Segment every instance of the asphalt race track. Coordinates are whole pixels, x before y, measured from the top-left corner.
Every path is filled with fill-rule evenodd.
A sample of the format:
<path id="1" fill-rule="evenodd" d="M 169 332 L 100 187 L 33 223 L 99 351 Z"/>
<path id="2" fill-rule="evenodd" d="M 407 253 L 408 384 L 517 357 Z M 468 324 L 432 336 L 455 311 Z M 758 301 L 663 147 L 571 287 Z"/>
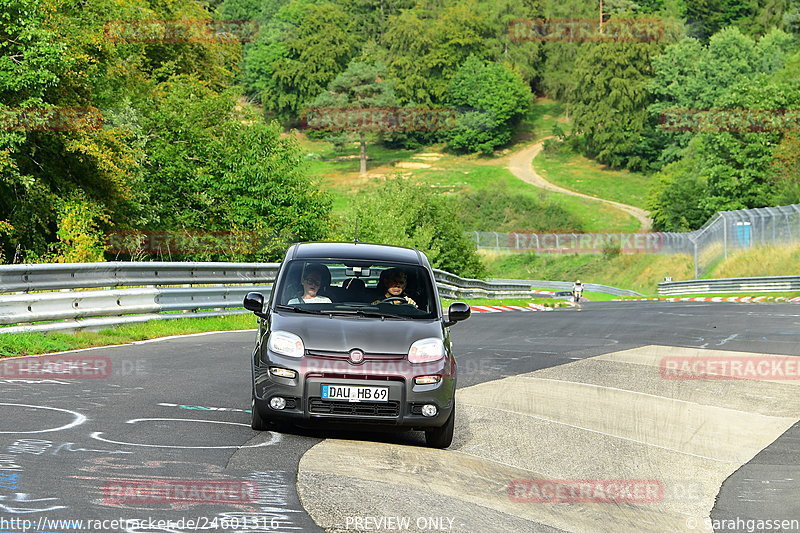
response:
<path id="1" fill-rule="evenodd" d="M 725 361 L 746 357 L 774 368 L 795 368 L 799 354 L 800 306 L 785 304 L 609 302 L 556 311 L 476 315 L 452 328 L 459 366 L 458 414 L 455 441 L 447 451 L 424 448 L 422 434 L 342 433 L 295 430 L 256 432 L 249 429 L 251 331 L 191 336 L 0 363 L 0 532 L 124 531 L 128 533 L 381 531 L 560 532 L 800 531 L 800 380 L 773 375 L 756 379 L 677 379 L 665 377 L 663 360 L 703 356 Z M 96 371 L 77 378 L 44 373 L 44 362 L 68 359 L 92 362 Z M 567 487 L 580 481 L 592 491 L 546 493 L 546 487 Z M 610 483 L 626 488 L 627 499 L 609 499 Z"/>

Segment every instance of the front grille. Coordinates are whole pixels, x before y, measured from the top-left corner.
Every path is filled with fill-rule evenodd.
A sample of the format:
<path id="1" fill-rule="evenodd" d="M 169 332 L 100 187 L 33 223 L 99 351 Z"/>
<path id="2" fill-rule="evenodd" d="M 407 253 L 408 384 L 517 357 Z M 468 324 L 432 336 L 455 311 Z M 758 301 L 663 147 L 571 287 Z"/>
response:
<path id="1" fill-rule="evenodd" d="M 399 417 L 399 402 L 395 401 L 381 402 L 354 402 L 332 401 L 324 401 L 320 398 L 309 398 L 309 411 L 312 413 L 357 416 Z"/>
<path id="2" fill-rule="evenodd" d="M 345 352 L 307 349 L 305 353 L 309 356 L 338 359 L 348 359 L 350 355 L 349 351 Z M 376 361 L 399 360 L 404 360 L 408 355 L 404 353 L 397 354 L 375 353 L 364 353 L 364 361 Z"/>
<path id="3" fill-rule="evenodd" d="M 351 380 L 356 379 L 378 381 L 395 381 L 404 382 L 403 376 L 378 375 L 359 373 L 346 374 L 338 373 L 332 373 L 326 372 L 322 373 L 318 372 L 309 372 L 306 376 L 307 379 L 346 379 Z"/>

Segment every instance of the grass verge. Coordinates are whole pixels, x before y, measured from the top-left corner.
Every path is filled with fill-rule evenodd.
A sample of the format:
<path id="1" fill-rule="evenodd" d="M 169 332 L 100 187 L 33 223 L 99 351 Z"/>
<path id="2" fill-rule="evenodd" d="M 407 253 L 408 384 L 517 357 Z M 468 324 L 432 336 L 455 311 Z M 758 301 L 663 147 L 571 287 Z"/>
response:
<path id="1" fill-rule="evenodd" d="M 657 284 L 666 276 L 671 276 L 675 281 L 692 279 L 693 275 L 692 257 L 685 255 L 662 255 L 648 254 L 605 256 L 601 254 L 516 254 L 482 251 L 481 255 L 490 273 L 490 277 L 516 279 L 572 281 L 579 279 L 584 283 L 595 283 L 633 290 L 643 294 L 656 294 Z"/>
<path id="2" fill-rule="evenodd" d="M 542 177 L 555 184 L 568 189 L 595 197 L 614 201 L 644 209 L 652 178 L 642 174 L 626 171 L 619 171 L 611 170 L 600 164 L 583 156 L 564 150 L 552 153 L 543 152 L 533 161 L 533 165 Z"/>
<path id="3" fill-rule="evenodd" d="M 729 257 L 712 266 L 704 273 L 703 278 L 755 277 L 760 276 L 785 275 L 798 275 L 800 260 L 800 246 L 763 246 L 729 253 Z"/>
<path id="4" fill-rule="evenodd" d="M 123 325 L 115 328 L 105 329 L 98 332 L 82 331 L 74 333 L 63 333 L 57 332 L 0 334 L 0 357 L 51 353 L 86 348 L 122 344 L 168 336 L 215 331 L 224 331 L 256 328 L 256 320 L 251 313 L 221 317 L 192 318 L 150 321 L 136 324 Z"/>

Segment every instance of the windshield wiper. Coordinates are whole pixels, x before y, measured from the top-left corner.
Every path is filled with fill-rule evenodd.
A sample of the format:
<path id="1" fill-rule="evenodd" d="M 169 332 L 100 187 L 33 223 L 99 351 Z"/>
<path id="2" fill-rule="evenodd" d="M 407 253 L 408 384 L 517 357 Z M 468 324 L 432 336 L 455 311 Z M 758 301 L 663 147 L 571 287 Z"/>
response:
<path id="1" fill-rule="evenodd" d="M 286 305 L 276 305 L 276 309 L 292 311 L 300 313 L 317 314 L 322 314 L 321 310 L 311 309 L 307 309 L 299 307 Z"/>
<path id="2" fill-rule="evenodd" d="M 366 311 L 358 309 L 360 310 L 324 310 L 320 313 L 334 315 L 349 315 L 384 319 L 389 318 L 393 319 L 408 320 L 408 317 L 394 314 Z"/>

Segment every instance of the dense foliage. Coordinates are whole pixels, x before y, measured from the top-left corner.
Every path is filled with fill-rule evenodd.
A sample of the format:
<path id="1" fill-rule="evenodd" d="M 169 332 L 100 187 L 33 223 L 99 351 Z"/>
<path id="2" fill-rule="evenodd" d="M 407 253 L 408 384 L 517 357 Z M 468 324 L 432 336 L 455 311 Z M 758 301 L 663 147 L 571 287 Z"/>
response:
<path id="1" fill-rule="evenodd" d="M 472 55 L 464 63 L 448 84 L 445 102 L 458 111 L 456 126 L 448 134 L 449 144 L 453 149 L 469 152 L 492 153 L 496 147 L 509 143 L 515 126 L 528 109 L 532 97 L 529 87 L 516 75 L 501 64 L 486 64 Z"/>
<path id="2" fill-rule="evenodd" d="M 465 235 L 454 203 L 444 196 L 433 194 L 424 186 L 411 184 L 402 179 L 394 179 L 363 192 L 354 199 L 350 214 L 352 220 L 344 220 L 336 235 L 339 240 L 352 241 L 357 227 L 357 238 L 363 242 L 379 243 L 418 248 L 425 252 L 433 267 L 445 270 L 466 277 L 480 277 L 485 275 L 485 269 L 476 253 L 475 246 Z"/>
<path id="3" fill-rule="evenodd" d="M 163 235 L 221 230 L 254 232 L 263 237 L 251 240 L 252 246 L 231 251 L 220 247 L 193 249 L 189 259 L 274 259 L 287 240 L 321 238 L 327 234 L 330 203 L 308 180 L 297 145 L 282 138 L 278 123 L 269 124 L 243 100 L 235 81 L 241 59 L 240 40 L 202 34 L 203 23 L 211 17 L 204 5 L 193 0 L 148 4 L 96 0 L 86 4 L 72 0 L 1 0 L 0 5 L 0 121 L 0 261 L 88 261 L 102 259 L 108 232 L 151 231 Z M 198 21 L 194 23 L 178 22 L 174 33 L 143 34 L 142 19 Z M 75 111 L 89 113 L 76 118 Z"/>
<path id="4" fill-rule="evenodd" d="M 445 129 L 376 132 L 346 131 L 363 142 L 412 145 L 441 142 L 454 152 L 490 154 L 510 144 L 535 93 L 563 101 L 573 124 L 568 145 L 603 164 L 655 174 L 650 203 L 656 230 L 696 229 L 713 211 L 800 202 L 800 171 L 796 117 L 800 107 L 800 0 L 605 0 L 605 23 L 647 18 L 658 31 L 651 39 L 537 38 L 523 26 L 535 19 L 585 19 L 588 25 L 598 17 L 597 3 L 579 0 L 0 0 L 0 261 L 83 261 L 110 258 L 104 235 L 121 231 L 197 232 L 204 231 L 254 232 L 264 237 L 248 249 L 206 250 L 191 259 L 275 259 L 287 241 L 336 237 L 329 200 L 310 176 L 298 145 L 282 134 L 286 127 L 298 126 L 311 106 L 451 109 L 456 119 Z M 481 272 L 468 247 L 456 237 L 463 219 L 452 212 L 492 204 L 492 198 L 465 198 L 460 206 L 445 198 L 428 199 L 415 187 L 387 190 L 357 199 L 357 209 L 366 215 L 400 208 L 382 198 L 397 194 L 419 211 L 380 218 L 386 228 L 363 226 L 377 238 L 418 245 L 430 251 L 437 264 L 466 274 Z M 509 214 L 509 221 L 531 212 L 523 227 L 546 226 L 558 215 L 550 205 L 526 205 Z M 223 20 L 251 21 L 249 34 L 242 25 L 207 31 Z M 580 229 L 566 217 L 561 229 Z"/>

